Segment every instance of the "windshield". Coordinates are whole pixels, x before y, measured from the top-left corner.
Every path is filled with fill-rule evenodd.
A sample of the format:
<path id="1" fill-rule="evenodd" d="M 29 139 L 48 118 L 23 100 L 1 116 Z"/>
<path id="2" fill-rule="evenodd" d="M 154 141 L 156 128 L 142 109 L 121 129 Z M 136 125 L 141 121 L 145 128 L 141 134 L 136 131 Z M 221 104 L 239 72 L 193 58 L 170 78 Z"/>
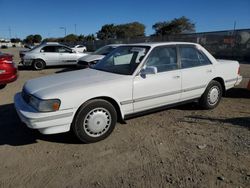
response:
<path id="1" fill-rule="evenodd" d="M 40 47 L 42 44 L 32 47 L 30 47 L 32 48 L 27 51 L 32 51 Z"/>
<path id="2" fill-rule="evenodd" d="M 128 75 L 132 75 L 135 70 L 143 59 L 147 53 L 149 49 L 149 47 L 143 46 L 122 46 L 117 48 L 113 51 L 91 68 L 103 71 L 119 74 Z"/>
<path id="3" fill-rule="evenodd" d="M 106 55 L 110 53 L 111 51 L 115 49 L 115 47 L 113 46 L 105 46 L 103 47 L 102 47 L 95 51 L 93 54 L 98 55 Z"/>

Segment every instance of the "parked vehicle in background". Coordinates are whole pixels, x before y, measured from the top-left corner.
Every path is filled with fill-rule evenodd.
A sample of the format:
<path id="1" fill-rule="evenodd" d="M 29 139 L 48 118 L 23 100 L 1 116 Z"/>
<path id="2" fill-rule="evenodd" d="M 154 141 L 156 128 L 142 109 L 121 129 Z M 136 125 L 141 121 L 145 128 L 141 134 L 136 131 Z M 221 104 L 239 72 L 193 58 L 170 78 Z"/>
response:
<path id="1" fill-rule="evenodd" d="M 72 48 L 70 48 L 78 52 L 83 53 L 87 51 L 87 48 L 85 46 L 81 45 L 77 45 L 75 46 Z"/>
<path id="2" fill-rule="evenodd" d="M 118 47 L 122 45 L 123 44 L 111 44 L 100 48 L 94 52 L 79 59 L 78 64 L 77 62 L 77 67 L 80 68 L 85 68 L 97 63 L 97 62 L 105 57 L 105 56 Z"/>
<path id="3" fill-rule="evenodd" d="M 30 44 L 26 44 L 25 43 L 24 48 L 31 49 L 35 47 L 35 46 Z"/>
<path id="4" fill-rule="evenodd" d="M 0 89 L 4 88 L 7 84 L 16 80 L 17 78 L 17 69 L 13 61 L 13 56 L 9 54 L 7 54 L 0 52 Z"/>
<path id="5" fill-rule="evenodd" d="M 2 50 L 3 49 L 7 49 L 9 47 L 6 45 L 1 45 Z"/>
<path id="6" fill-rule="evenodd" d="M 35 70 L 39 70 L 43 69 L 47 66 L 66 65 L 72 65 L 77 64 L 79 58 L 80 58 L 86 55 L 87 54 L 80 53 L 73 50 L 67 46 L 57 43 L 52 42 L 48 43 L 43 43 L 35 47 L 28 51 L 24 51 L 20 52 L 21 63 L 25 66 L 32 66 Z"/>
<path id="7" fill-rule="evenodd" d="M 95 142 L 103 139 L 110 135 L 116 124 L 117 119 L 125 119 L 136 114 L 165 107 L 196 101 L 205 109 L 214 109 L 219 103 L 224 92 L 241 82 L 242 78 L 239 74 L 239 64 L 237 61 L 223 60 L 218 61 L 206 50 L 198 44 L 193 43 L 175 42 L 167 43 L 150 43 L 134 44 L 121 46 L 113 51 L 91 68 L 44 77 L 28 81 L 24 86 L 22 93 L 15 94 L 15 107 L 22 121 L 26 123 L 28 127 L 37 129 L 44 134 L 49 134 L 65 132 L 72 130 L 79 139 L 83 142 Z"/>

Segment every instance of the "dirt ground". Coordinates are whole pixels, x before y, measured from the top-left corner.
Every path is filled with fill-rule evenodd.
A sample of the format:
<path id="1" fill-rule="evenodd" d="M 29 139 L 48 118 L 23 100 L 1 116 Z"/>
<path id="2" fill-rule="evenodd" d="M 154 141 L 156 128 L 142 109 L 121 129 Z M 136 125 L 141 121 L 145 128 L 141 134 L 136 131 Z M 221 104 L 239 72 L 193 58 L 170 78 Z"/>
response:
<path id="1" fill-rule="evenodd" d="M 103 141 L 92 144 L 80 144 L 70 133 L 53 135 L 41 135 L 38 131 L 29 129 L 19 121 L 13 106 L 13 97 L 15 93 L 21 91 L 22 87 L 26 80 L 33 78 L 64 71 L 64 68 L 52 68 L 41 71 L 20 70 L 18 80 L 0 91 L 0 187 L 120 187 L 230 187 L 238 188 L 250 187 L 250 92 L 244 88 L 250 76 L 250 64 L 241 64 L 242 75 L 246 78 L 240 87 L 229 90 L 216 109 L 209 111 L 202 110 L 195 104 L 190 104 L 173 108 L 139 117 L 127 120 L 125 124 L 118 124 L 111 136 Z M 18 62 L 18 49 L 1 50 L 15 54 L 15 61 Z"/>

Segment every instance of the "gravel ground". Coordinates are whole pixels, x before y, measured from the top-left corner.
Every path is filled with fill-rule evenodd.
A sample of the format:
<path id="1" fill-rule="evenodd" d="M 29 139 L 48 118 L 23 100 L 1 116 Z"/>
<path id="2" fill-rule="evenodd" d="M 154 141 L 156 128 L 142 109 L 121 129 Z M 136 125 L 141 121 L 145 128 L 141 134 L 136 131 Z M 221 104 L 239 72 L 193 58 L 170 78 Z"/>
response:
<path id="1" fill-rule="evenodd" d="M 242 75 L 246 78 L 240 87 L 229 90 L 216 109 L 209 111 L 202 110 L 195 104 L 190 104 L 127 120 L 125 124 L 118 124 L 111 136 L 103 141 L 93 144 L 80 144 L 70 133 L 53 135 L 41 135 L 38 131 L 29 129 L 19 121 L 13 106 L 13 97 L 16 92 L 21 91 L 23 85 L 26 80 L 33 78 L 64 71 L 64 68 L 52 68 L 41 71 L 20 70 L 18 80 L 0 91 L 0 187 L 133 187 L 250 187 L 250 92 L 244 88 L 250 77 L 250 65 L 244 62 L 241 66 Z M 15 61 L 18 62 L 18 49 L 1 50 L 15 54 Z"/>

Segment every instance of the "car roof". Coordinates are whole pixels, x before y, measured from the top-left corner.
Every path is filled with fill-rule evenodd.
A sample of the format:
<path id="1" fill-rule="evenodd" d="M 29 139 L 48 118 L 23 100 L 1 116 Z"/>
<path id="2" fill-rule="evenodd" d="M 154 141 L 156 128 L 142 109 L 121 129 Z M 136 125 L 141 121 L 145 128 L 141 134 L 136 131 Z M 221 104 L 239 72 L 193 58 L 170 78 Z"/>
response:
<path id="1" fill-rule="evenodd" d="M 154 47 L 158 46 L 171 45 L 193 45 L 197 46 L 200 44 L 189 42 L 148 42 L 146 43 L 138 43 L 130 44 L 126 44 L 126 46 L 145 46 Z"/>
<path id="2" fill-rule="evenodd" d="M 105 46 L 107 46 L 116 47 L 124 45 L 127 45 L 125 44 L 109 44 Z"/>
<path id="3" fill-rule="evenodd" d="M 57 43 L 45 43 L 41 45 L 41 47 L 48 46 L 63 46 L 69 48 L 71 47 L 68 46 L 63 44 Z"/>

